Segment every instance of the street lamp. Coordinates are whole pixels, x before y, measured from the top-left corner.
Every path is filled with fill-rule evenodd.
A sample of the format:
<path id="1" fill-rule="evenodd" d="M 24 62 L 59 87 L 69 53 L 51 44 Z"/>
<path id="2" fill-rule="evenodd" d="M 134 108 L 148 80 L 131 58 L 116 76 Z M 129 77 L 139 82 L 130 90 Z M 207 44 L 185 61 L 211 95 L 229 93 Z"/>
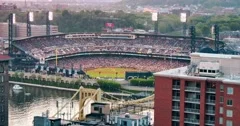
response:
<path id="1" fill-rule="evenodd" d="M 53 12 L 49 11 L 47 12 L 46 25 L 46 35 L 50 35 L 50 21 L 54 20 L 53 19 Z"/>
<path id="2" fill-rule="evenodd" d="M 187 20 L 187 14 L 185 13 L 180 13 L 180 20 L 182 24 L 183 22 L 183 35 L 186 36 Z"/>
<path id="3" fill-rule="evenodd" d="M 27 36 L 30 37 L 31 35 L 31 22 L 35 21 L 34 20 L 34 13 L 33 12 L 29 12 L 27 15 Z"/>

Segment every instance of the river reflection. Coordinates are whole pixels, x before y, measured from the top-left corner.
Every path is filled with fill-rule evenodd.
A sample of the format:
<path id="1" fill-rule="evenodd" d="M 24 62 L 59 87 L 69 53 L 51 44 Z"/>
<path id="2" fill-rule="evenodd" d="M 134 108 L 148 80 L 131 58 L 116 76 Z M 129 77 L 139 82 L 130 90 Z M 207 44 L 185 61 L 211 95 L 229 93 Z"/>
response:
<path id="1" fill-rule="evenodd" d="M 68 102 L 75 92 L 64 91 L 49 89 L 43 88 L 39 88 L 27 86 L 23 86 L 23 90 L 19 90 L 15 91 L 12 90 L 13 85 L 10 85 L 9 94 L 10 92 L 9 103 L 9 125 L 12 126 L 33 126 L 33 117 L 36 116 L 40 116 L 48 110 L 49 110 L 49 116 L 51 116 L 57 112 L 56 101 L 59 101 L 59 105 L 58 103 L 59 108 L 65 104 L 67 102 Z M 68 119 L 77 112 L 78 108 L 78 104 L 77 99 L 79 98 L 75 98 L 73 102 L 73 105 L 68 104 L 67 106 L 59 116 L 63 118 Z"/>

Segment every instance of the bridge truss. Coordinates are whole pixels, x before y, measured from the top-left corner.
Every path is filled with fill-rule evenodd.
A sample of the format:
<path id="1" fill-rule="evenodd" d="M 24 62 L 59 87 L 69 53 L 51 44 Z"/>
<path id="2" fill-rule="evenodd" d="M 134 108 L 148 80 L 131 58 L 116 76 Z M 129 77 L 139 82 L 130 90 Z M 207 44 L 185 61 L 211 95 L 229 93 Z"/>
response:
<path id="1" fill-rule="evenodd" d="M 61 107 L 52 117 L 55 118 L 66 106 L 72 102 L 77 95 L 79 95 L 79 102 L 78 100 L 79 107 L 78 111 L 70 120 L 76 121 L 80 121 L 85 120 L 84 111 L 84 109 L 92 100 L 96 102 L 111 102 L 111 112 L 121 112 L 121 110 L 126 110 L 126 112 L 138 113 L 139 112 L 144 110 L 145 109 L 153 109 L 153 104 L 154 103 L 150 104 L 154 99 L 154 95 L 149 96 L 141 99 L 124 101 L 105 92 L 104 92 L 100 89 L 92 89 L 81 87 L 80 87 L 78 91 L 72 96 L 70 100 Z"/>

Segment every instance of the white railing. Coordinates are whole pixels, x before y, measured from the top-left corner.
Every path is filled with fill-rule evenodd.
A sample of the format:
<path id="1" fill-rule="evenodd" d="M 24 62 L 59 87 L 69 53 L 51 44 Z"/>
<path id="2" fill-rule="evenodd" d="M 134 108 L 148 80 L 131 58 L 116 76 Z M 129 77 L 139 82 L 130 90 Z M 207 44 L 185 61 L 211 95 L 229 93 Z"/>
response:
<path id="1" fill-rule="evenodd" d="M 207 91 L 208 92 L 215 93 L 216 91 L 216 89 L 212 88 L 207 88 L 206 92 Z"/>
<path id="2" fill-rule="evenodd" d="M 206 113 L 211 114 L 215 114 L 215 110 L 206 110 Z"/>
<path id="3" fill-rule="evenodd" d="M 173 96 L 173 99 L 176 100 L 180 100 L 180 97 L 178 96 Z"/>
<path id="4" fill-rule="evenodd" d="M 211 120 L 205 120 L 206 125 L 207 124 L 211 124 L 209 125 L 215 124 L 215 121 Z"/>
<path id="5" fill-rule="evenodd" d="M 200 99 L 192 98 L 185 98 L 185 101 L 196 102 L 200 102 Z"/>
<path id="6" fill-rule="evenodd" d="M 207 99 L 206 102 L 207 103 L 211 104 L 215 104 L 215 100 L 211 100 Z"/>
<path id="7" fill-rule="evenodd" d="M 181 118 L 177 116 L 172 116 L 172 120 L 179 120 Z"/>
<path id="8" fill-rule="evenodd" d="M 180 89 L 180 86 L 178 85 L 173 85 L 173 89 Z"/>
<path id="9" fill-rule="evenodd" d="M 186 108 L 185 107 L 185 111 L 188 112 L 199 113 L 201 111 L 198 109 Z"/>
<path id="10" fill-rule="evenodd" d="M 186 85 L 185 90 L 194 91 L 200 91 L 200 88 L 196 87 L 193 87 L 187 86 Z"/>
<path id="11" fill-rule="evenodd" d="M 198 119 L 186 118 L 185 117 L 184 121 L 194 123 L 199 123 L 199 120 Z"/>
<path id="12" fill-rule="evenodd" d="M 175 110 L 180 110 L 180 107 L 178 106 L 173 106 L 172 109 Z"/>

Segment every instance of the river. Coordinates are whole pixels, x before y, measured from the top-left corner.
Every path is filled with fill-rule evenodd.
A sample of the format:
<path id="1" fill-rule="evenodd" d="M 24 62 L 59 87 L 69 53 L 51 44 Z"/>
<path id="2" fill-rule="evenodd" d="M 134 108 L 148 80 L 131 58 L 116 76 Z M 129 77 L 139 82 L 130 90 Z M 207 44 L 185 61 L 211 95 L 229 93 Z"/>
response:
<path id="1" fill-rule="evenodd" d="M 9 93 L 9 126 L 33 126 L 33 122 L 34 116 L 42 116 L 43 113 L 46 113 L 47 109 L 49 112 L 49 116 L 51 116 L 57 112 L 56 101 L 58 101 L 58 104 L 59 108 L 62 106 L 73 96 L 74 92 L 64 91 L 51 89 L 41 88 L 26 86 L 22 86 L 24 90 L 20 91 L 13 91 L 12 89 L 13 85 L 10 84 Z M 64 116 L 64 114 L 59 115 L 59 117 L 66 118 L 64 119 L 70 118 L 70 114 L 71 112 L 71 116 L 77 112 L 78 108 L 78 103 L 77 99 L 78 98 L 74 99 L 72 105 L 68 104 L 67 106 L 62 113 L 66 112 Z"/>

